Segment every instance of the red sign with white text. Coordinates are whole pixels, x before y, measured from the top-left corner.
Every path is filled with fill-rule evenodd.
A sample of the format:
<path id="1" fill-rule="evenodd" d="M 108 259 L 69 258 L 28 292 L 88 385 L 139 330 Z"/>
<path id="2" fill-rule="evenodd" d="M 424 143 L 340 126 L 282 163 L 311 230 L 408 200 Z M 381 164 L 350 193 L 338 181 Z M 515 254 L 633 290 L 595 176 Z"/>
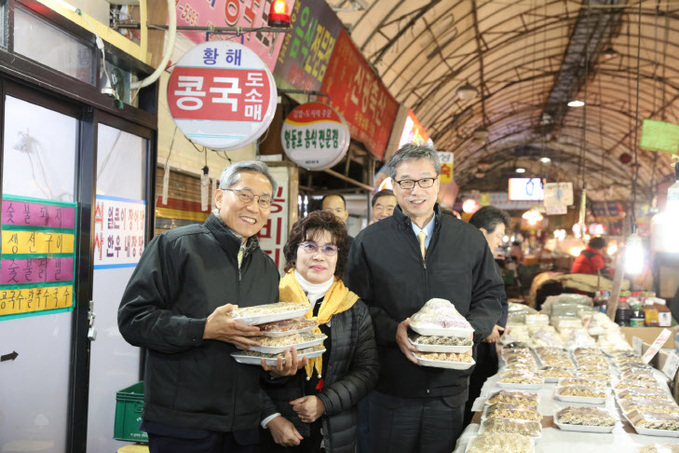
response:
<path id="1" fill-rule="evenodd" d="M 347 32 L 342 29 L 335 45 L 328 69 L 323 80 L 322 91 L 330 96 L 330 105 L 338 111 L 348 123 L 352 138 L 362 142 L 366 147 L 376 158 L 381 159 L 384 154 L 398 109 L 398 104 L 388 91 L 379 78 L 375 75 L 351 40 Z"/>
<path id="2" fill-rule="evenodd" d="M 218 120 L 223 121 L 261 121 L 268 107 L 268 100 L 271 95 L 265 71 L 218 68 L 176 67 L 172 74 L 175 86 L 168 90 L 168 103 L 173 118 L 178 119 Z"/>

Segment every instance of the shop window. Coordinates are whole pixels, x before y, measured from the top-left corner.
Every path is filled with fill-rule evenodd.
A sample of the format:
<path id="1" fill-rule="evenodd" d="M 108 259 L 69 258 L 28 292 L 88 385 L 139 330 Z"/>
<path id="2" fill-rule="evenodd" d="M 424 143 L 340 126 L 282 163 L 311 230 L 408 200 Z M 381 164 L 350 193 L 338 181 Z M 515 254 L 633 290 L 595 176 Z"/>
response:
<path id="1" fill-rule="evenodd" d="M 14 51 L 44 65 L 82 81 L 93 85 L 95 81 L 94 74 L 94 55 L 93 48 L 81 42 L 22 9 L 16 7 L 14 19 Z"/>

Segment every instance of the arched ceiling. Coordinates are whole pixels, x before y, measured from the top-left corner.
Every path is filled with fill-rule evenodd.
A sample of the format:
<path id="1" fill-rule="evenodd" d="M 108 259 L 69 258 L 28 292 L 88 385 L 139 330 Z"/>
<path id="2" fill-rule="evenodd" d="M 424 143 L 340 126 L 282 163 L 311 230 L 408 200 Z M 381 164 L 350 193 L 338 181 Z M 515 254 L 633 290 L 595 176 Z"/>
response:
<path id="1" fill-rule="evenodd" d="M 674 178 L 669 154 L 636 149 L 643 119 L 647 118 L 679 124 L 679 0 L 656 1 L 594 0 L 328 0 L 358 47 L 398 102 L 412 108 L 439 150 L 455 152 L 455 178 L 462 190 L 505 191 L 507 176 L 518 176 L 514 170 L 518 165 L 528 170 L 525 176 L 547 177 L 549 181 L 572 181 L 577 191 L 585 180 L 589 199 L 630 200 L 635 178 L 637 201 L 650 201 L 659 182 Z M 471 100 L 461 100 L 456 91 L 467 83 L 478 89 L 478 95 Z M 586 102 L 585 107 L 575 108 L 565 105 L 576 98 Z M 627 164 L 620 161 L 623 154 L 633 157 Z M 543 164 L 539 157 L 550 157 L 551 163 Z"/>

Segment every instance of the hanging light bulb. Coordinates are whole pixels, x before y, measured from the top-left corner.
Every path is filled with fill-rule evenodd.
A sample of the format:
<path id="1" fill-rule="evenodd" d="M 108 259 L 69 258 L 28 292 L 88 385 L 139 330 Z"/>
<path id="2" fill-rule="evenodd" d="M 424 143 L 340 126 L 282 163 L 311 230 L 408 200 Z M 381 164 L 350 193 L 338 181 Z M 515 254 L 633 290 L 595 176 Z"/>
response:
<path id="1" fill-rule="evenodd" d="M 644 267 L 644 251 L 641 237 L 638 234 L 634 233 L 628 237 L 624 253 L 624 260 L 625 272 L 633 275 L 641 273 Z"/>

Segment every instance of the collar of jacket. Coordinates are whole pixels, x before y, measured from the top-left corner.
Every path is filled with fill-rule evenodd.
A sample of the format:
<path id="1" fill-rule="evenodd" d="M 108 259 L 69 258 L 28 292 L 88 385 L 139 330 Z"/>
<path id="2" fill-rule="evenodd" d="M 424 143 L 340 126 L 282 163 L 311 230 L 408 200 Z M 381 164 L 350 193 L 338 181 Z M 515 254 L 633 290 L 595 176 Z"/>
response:
<path id="1" fill-rule="evenodd" d="M 399 205 L 397 205 L 394 210 L 393 215 L 399 225 L 408 230 L 412 230 L 412 220 L 408 216 L 404 214 Z M 437 202 L 434 206 L 434 215 L 435 219 L 434 234 L 440 229 L 441 219 L 441 215 L 440 207 Z"/>
<path id="2" fill-rule="evenodd" d="M 237 256 L 242 242 L 242 239 L 231 229 L 217 216 L 213 213 L 211 213 L 204 224 L 211 232 L 225 251 L 234 256 Z M 259 244 L 257 236 L 251 236 L 246 242 L 244 256 L 248 255 L 258 248 Z"/>

